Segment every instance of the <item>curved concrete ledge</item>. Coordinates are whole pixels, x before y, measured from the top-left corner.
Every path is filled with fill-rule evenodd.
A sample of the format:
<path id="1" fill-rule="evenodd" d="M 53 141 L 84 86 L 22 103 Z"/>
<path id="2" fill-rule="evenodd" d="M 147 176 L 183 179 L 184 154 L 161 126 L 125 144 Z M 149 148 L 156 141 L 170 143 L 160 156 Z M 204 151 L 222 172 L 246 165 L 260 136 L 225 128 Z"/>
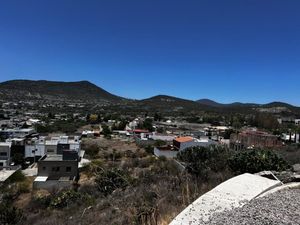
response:
<path id="1" fill-rule="evenodd" d="M 285 190 L 292 189 L 300 188 L 300 183 L 298 182 L 293 182 L 295 183 L 290 183 L 282 185 L 283 186 L 276 187 L 258 196 L 257 198 L 260 198 L 265 197 L 271 194 L 275 193 L 279 191 Z"/>
<path id="2" fill-rule="evenodd" d="M 256 175 L 246 173 L 242 175 L 232 178 L 213 189 L 199 198 L 178 215 L 169 225 L 200 225 L 204 222 L 207 222 L 213 214 L 221 212 L 245 205 L 247 203 L 251 200 L 255 198 L 265 192 L 281 185 L 281 181 L 273 180 Z"/>

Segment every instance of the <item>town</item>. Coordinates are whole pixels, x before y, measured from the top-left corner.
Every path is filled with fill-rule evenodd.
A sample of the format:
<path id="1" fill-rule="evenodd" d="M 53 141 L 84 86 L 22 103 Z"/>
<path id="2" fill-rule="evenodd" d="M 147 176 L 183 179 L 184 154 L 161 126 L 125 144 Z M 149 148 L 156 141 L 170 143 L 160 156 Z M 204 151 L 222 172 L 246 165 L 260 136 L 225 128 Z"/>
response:
<path id="1" fill-rule="evenodd" d="M 0 225 L 300 225 L 300 100 L 299 96 L 300 70 L 300 1 L 260 0 L 166 0 L 162 1 L 120 0 L 107 1 L 59 0 L 10 0 L 0 2 Z"/>
<path id="2" fill-rule="evenodd" d="M 86 198 L 83 202 L 83 213 L 92 208 L 96 199 L 101 195 L 105 197 L 134 184 L 115 180 L 110 173 L 124 173 L 132 179 L 143 180 L 135 170 L 140 167 L 144 173 L 152 171 L 154 166 L 162 173 L 177 173 L 176 177 L 185 176 L 192 176 L 187 179 L 197 179 L 196 186 L 201 182 L 214 186 L 232 177 L 237 172 L 232 169 L 218 172 L 219 168 L 212 172 L 204 173 L 205 167 L 193 164 L 205 156 L 193 156 L 192 149 L 212 150 L 221 148 L 222 158 L 245 152 L 271 151 L 287 162 L 277 172 L 274 168 L 279 165 L 265 165 L 261 169 L 269 170 L 284 182 L 299 182 L 300 176 L 299 138 L 300 132 L 300 119 L 296 115 L 282 116 L 275 107 L 262 110 L 253 114 L 218 115 L 214 113 L 208 114 L 174 116 L 165 112 L 157 112 L 153 113 L 143 112 L 135 115 L 131 112 L 127 114 L 108 114 L 102 110 L 86 114 L 81 111 L 84 106 L 78 108 L 75 102 L 64 108 L 69 108 L 72 113 L 61 112 L 45 113 L 44 108 L 34 101 L 28 102 L 15 102 L 3 101 L 1 110 L 0 151 L 1 183 L 2 189 L 5 193 L 8 188 L 21 182 L 21 186 L 16 186 L 11 197 L 16 205 L 22 203 L 22 215 L 29 214 L 30 221 L 34 221 L 34 215 L 25 211 L 38 201 L 55 201 L 64 197 L 63 202 L 51 203 L 46 208 L 53 204 L 59 204 L 51 208 L 63 208 L 78 204 L 75 195 L 80 195 L 79 199 Z M 193 187 L 187 189 L 178 184 L 180 192 L 191 192 L 195 197 L 180 194 L 183 202 L 166 212 L 160 212 L 159 218 L 169 222 L 189 203 L 198 195 L 210 189 L 198 190 Z M 141 217 L 129 217 L 143 223 L 155 224 L 159 219 L 151 217 L 159 212 L 149 206 Z M 16 220 L 21 212 L 14 208 L 13 214 Z M 245 168 L 244 172 L 262 172 Z M 93 192 L 84 189 L 91 189 L 100 194 L 93 196 Z M 199 157 L 195 162 L 187 157 Z M 76 199 L 73 203 L 68 203 L 72 197 Z M 104 179 L 113 179 L 108 184 Z M 99 169 L 105 171 L 99 174 Z M 16 177 L 22 181 L 15 181 Z M 223 164 L 220 158 L 218 163 Z M 76 218 L 73 222 L 80 219 Z M 222 176 L 217 178 L 213 176 Z"/>

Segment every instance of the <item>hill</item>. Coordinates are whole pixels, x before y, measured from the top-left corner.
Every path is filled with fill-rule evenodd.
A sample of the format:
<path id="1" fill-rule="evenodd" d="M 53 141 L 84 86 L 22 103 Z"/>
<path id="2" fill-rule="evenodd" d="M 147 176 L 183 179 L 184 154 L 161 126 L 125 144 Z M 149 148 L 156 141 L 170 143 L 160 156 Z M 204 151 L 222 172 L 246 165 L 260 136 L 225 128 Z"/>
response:
<path id="1" fill-rule="evenodd" d="M 235 102 L 226 104 L 220 103 L 217 102 L 209 99 L 202 99 L 195 101 L 197 102 L 201 104 L 202 104 L 214 107 L 258 107 L 261 105 L 254 103 L 247 103 Z"/>
<path id="2" fill-rule="evenodd" d="M 154 108 L 157 110 L 169 111 L 194 110 L 196 111 L 201 110 L 209 110 L 212 108 L 211 107 L 204 104 L 201 104 L 191 100 L 188 100 L 171 96 L 165 95 L 159 95 L 146 99 L 141 100 L 139 103 L 142 106 L 150 108 Z"/>
<path id="3" fill-rule="evenodd" d="M 50 81 L 40 80 L 36 81 L 28 80 L 13 80 L 0 83 L 0 95 L 2 99 L 17 100 L 26 100 L 30 99 L 37 100 L 41 99 L 42 100 L 70 101 L 106 102 L 118 102 L 124 100 L 124 99 L 118 96 L 114 95 L 91 83 L 87 81 L 69 82 L 64 82 Z"/>
<path id="4" fill-rule="evenodd" d="M 226 104 L 222 104 L 209 99 L 202 99 L 195 101 L 201 104 L 214 107 L 221 107 L 225 105 Z"/>
<path id="5" fill-rule="evenodd" d="M 14 102 L 19 101 L 26 101 L 31 100 L 46 103 L 71 102 L 86 103 L 90 103 L 101 106 L 102 104 L 113 106 L 115 110 L 124 109 L 131 111 L 157 111 L 173 113 L 178 112 L 192 112 L 207 111 L 221 113 L 244 113 L 246 114 L 258 112 L 281 113 L 295 114 L 300 115 L 300 108 L 283 102 L 273 102 L 266 104 L 244 103 L 237 102 L 228 104 L 224 104 L 208 99 L 202 99 L 195 101 L 180 98 L 166 95 L 159 95 L 141 100 L 131 100 L 120 97 L 110 93 L 103 89 L 88 81 L 68 82 L 64 82 L 40 80 L 36 81 L 30 80 L 12 80 L 0 83 L 0 99 L 3 101 L 10 101 Z"/>

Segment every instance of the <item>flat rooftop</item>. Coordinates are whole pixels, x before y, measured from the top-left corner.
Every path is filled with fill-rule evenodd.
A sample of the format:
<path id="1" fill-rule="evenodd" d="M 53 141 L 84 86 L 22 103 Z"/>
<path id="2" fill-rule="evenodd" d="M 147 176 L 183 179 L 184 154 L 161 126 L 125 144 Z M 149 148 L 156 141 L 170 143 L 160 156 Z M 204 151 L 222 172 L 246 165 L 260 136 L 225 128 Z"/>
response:
<path id="1" fill-rule="evenodd" d="M 76 161 L 76 159 L 73 159 L 63 160 L 63 155 L 55 154 L 51 155 L 50 153 L 49 155 L 45 155 L 41 160 L 42 161 Z M 84 151 L 82 152 L 79 153 L 83 155 L 84 155 Z"/>
<path id="2" fill-rule="evenodd" d="M 46 155 L 45 158 L 42 159 L 42 161 L 63 161 L 63 156 L 62 155 L 58 155 L 54 154 L 56 155 Z"/>
<path id="3" fill-rule="evenodd" d="M 7 142 L 0 142 L 0 146 L 4 146 L 9 147 L 11 146 L 11 143 Z"/>

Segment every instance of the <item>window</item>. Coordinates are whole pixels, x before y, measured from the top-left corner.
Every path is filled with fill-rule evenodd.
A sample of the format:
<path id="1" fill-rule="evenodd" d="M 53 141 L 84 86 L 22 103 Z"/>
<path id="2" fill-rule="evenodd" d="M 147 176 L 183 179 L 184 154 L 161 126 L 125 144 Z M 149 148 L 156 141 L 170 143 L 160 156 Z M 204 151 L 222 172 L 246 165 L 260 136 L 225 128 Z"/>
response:
<path id="1" fill-rule="evenodd" d="M 7 156 L 7 152 L 0 152 L 0 156 Z"/>
<path id="2" fill-rule="evenodd" d="M 66 167 L 66 172 L 71 172 L 71 167 Z"/>
<path id="3" fill-rule="evenodd" d="M 60 171 L 60 167 L 52 167 L 52 172 L 59 172 Z"/>

